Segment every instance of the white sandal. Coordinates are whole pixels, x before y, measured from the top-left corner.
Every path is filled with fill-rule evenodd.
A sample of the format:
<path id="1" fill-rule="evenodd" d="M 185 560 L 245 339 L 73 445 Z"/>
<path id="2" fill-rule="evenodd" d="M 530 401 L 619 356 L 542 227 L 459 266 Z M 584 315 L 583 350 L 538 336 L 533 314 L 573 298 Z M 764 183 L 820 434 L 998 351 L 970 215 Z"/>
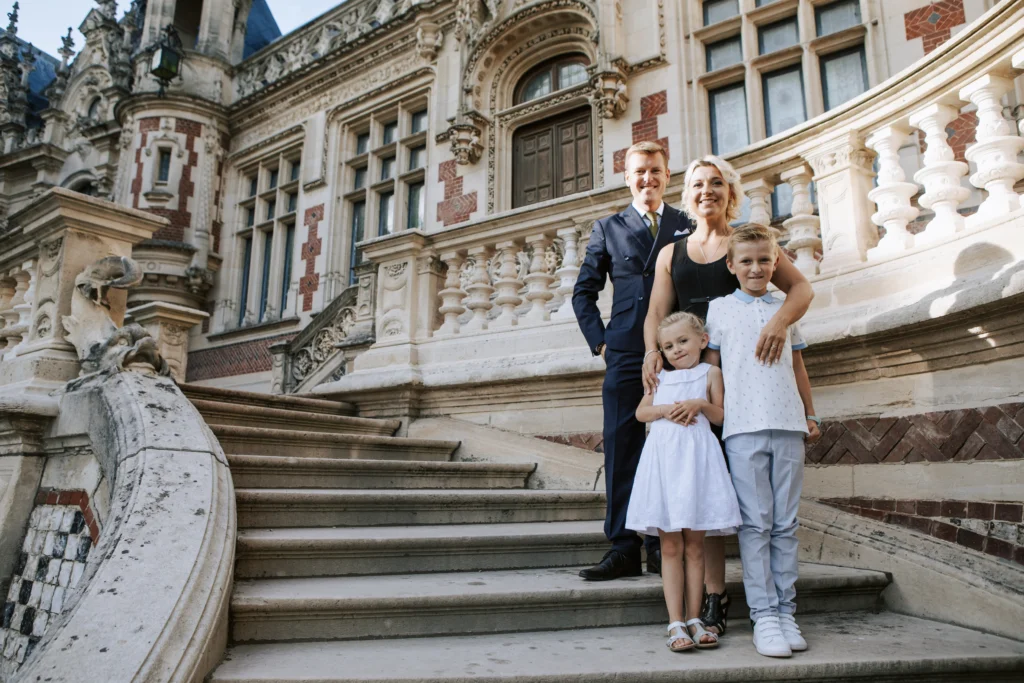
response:
<path id="1" fill-rule="evenodd" d="M 684 623 L 680 621 L 674 621 L 668 625 L 667 630 L 668 632 L 667 647 L 674 652 L 682 652 L 692 649 L 697 646 L 696 641 L 689 635 Z M 676 646 L 672 645 L 679 640 L 688 640 L 690 645 Z"/>
<path id="2" fill-rule="evenodd" d="M 690 635 L 690 639 L 698 649 L 710 649 L 717 648 L 719 644 L 719 638 L 717 634 L 706 630 L 703 621 L 699 618 L 695 618 L 684 623 L 689 634 L 689 627 L 694 626 L 696 632 Z M 702 642 L 705 636 L 712 638 L 711 642 Z"/>

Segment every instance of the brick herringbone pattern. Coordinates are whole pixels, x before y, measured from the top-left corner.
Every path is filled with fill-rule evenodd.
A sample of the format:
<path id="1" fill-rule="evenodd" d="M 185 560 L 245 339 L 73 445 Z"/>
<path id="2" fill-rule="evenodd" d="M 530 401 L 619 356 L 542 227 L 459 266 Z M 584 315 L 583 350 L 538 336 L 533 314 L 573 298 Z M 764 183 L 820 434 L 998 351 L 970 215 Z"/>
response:
<path id="1" fill-rule="evenodd" d="M 956 410 L 915 415 L 897 418 L 863 418 L 822 424 L 823 439 L 808 449 L 806 457 L 809 464 L 855 464 L 932 462 L 1013 459 L 1024 459 L 1024 404 L 1005 404 L 984 408 Z"/>
<path id="2" fill-rule="evenodd" d="M 293 332 L 285 335 L 280 335 L 190 352 L 188 358 L 187 376 L 186 381 L 191 382 L 223 377 L 268 371 L 272 369 L 272 358 L 268 348 L 277 342 L 288 341 L 294 337 Z"/>

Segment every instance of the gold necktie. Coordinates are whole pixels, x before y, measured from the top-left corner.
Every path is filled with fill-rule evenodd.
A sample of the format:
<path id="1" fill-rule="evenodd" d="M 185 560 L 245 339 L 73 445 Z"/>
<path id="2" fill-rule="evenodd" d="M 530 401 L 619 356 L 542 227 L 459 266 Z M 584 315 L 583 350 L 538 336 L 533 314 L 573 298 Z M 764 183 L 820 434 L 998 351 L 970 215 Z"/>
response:
<path id="1" fill-rule="evenodd" d="M 646 216 L 648 217 L 651 223 L 649 228 L 652 238 L 656 239 L 659 227 L 658 224 L 658 216 L 656 212 L 650 211 L 652 212 L 647 212 Z"/>

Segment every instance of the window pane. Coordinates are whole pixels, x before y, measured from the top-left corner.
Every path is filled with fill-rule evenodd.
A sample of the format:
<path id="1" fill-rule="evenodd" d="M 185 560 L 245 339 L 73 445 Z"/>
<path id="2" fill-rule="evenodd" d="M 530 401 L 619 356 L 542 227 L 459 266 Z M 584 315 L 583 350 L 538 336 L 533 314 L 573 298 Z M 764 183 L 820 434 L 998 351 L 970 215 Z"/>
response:
<path id="1" fill-rule="evenodd" d="M 533 77 L 528 83 L 524 89 L 521 98 L 522 102 L 530 101 L 544 96 L 552 92 L 551 71 L 546 71 Z"/>
<path id="2" fill-rule="evenodd" d="M 705 0 L 703 4 L 704 22 L 705 26 L 710 25 L 731 17 L 739 13 L 738 0 Z"/>
<path id="3" fill-rule="evenodd" d="M 426 146 L 418 146 L 410 150 L 410 155 L 409 170 L 414 170 L 425 166 Z"/>
<path id="4" fill-rule="evenodd" d="M 393 212 L 393 192 L 388 192 L 380 195 L 379 202 L 378 225 L 378 236 L 390 234 L 394 231 Z"/>
<path id="5" fill-rule="evenodd" d="M 287 207 L 288 205 L 287 212 L 293 212 L 296 210 L 297 202 L 297 193 L 289 193 L 288 198 Z"/>
<path id="6" fill-rule="evenodd" d="M 370 132 L 366 132 L 357 135 L 356 142 L 356 155 L 362 154 L 368 152 Z"/>
<path id="7" fill-rule="evenodd" d="M 268 188 L 271 189 L 276 188 L 278 184 L 278 169 L 272 169 L 269 174 L 269 179 Z"/>
<path id="8" fill-rule="evenodd" d="M 282 317 L 287 306 L 287 298 L 290 285 L 292 266 L 293 248 L 295 228 L 294 224 L 287 226 L 284 246 L 285 252 L 283 267 L 282 286 L 280 302 L 279 313 Z"/>
<path id="9" fill-rule="evenodd" d="M 427 110 L 422 110 L 412 114 L 411 119 L 411 133 L 417 133 L 426 130 L 427 124 Z"/>
<path id="10" fill-rule="evenodd" d="M 816 19 L 817 35 L 822 36 L 831 34 L 861 23 L 859 0 L 840 0 L 830 4 L 818 7 L 815 9 Z"/>
<path id="11" fill-rule="evenodd" d="M 579 63 L 570 63 L 558 67 L 558 80 L 559 88 L 562 89 L 574 86 L 586 82 L 588 77 L 587 71 L 585 66 Z"/>
<path id="12" fill-rule="evenodd" d="M 266 316 L 269 290 L 270 273 L 271 269 L 272 233 L 263 233 L 263 251 L 260 292 L 259 321 L 263 322 Z"/>
<path id="13" fill-rule="evenodd" d="M 723 154 L 746 146 L 749 142 L 745 89 L 742 83 L 709 92 L 712 144 L 713 154 Z"/>
<path id="14" fill-rule="evenodd" d="M 257 179 L 256 175 L 249 178 L 249 196 L 253 196 L 257 194 L 258 186 Z"/>
<path id="15" fill-rule="evenodd" d="M 253 227 L 255 220 L 255 207 L 253 206 L 246 209 L 246 227 Z"/>
<path id="16" fill-rule="evenodd" d="M 776 0 L 756 0 L 756 4 L 755 5 L 756 7 L 760 7 L 771 3 L 775 1 Z"/>
<path id="17" fill-rule="evenodd" d="M 742 62 L 742 55 L 741 38 L 737 35 L 736 37 L 706 45 L 706 51 L 707 71 L 710 72 Z"/>
<path id="18" fill-rule="evenodd" d="M 243 239 L 242 262 L 242 274 L 241 289 L 239 303 L 238 325 L 240 326 L 244 323 L 247 306 L 251 268 L 252 246 L 252 237 L 250 236 Z"/>
<path id="19" fill-rule="evenodd" d="M 781 183 L 774 188 L 771 200 L 773 217 L 779 217 L 791 215 L 792 211 L 792 198 L 793 200 L 792 187 L 787 183 Z"/>
<path id="20" fill-rule="evenodd" d="M 365 167 L 355 169 L 354 174 L 353 189 L 360 189 L 364 187 L 366 183 L 366 177 L 367 171 L 366 167 Z"/>
<path id="21" fill-rule="evenodd" d="M 385 124 L 383 134 L 383 144 L 389 144 L 395 141 L 397 134 L 398 124 L 397 121 Z"/>
<path id="22" fill-rule="evenodd" d="M 769 137 L 801 123 L 806 119 L 801 68 L 798 66 L 764 75 L 763 80 L 764 104 L 767 133 Z"/>
<path id="23" fill-rule="evenodd" d="M 865 56 L 863 46 L 854 49 L 820 58 L 824 101 L 826 110 L 833 108 L 849 100 L 866 91 L 868 87 Z"/>
<path id="24" fill-rule="evenodd" d="M 297 162 L 295 162 L 290 165 L 290 181 L 294 181 L 298 180 L 300 171 L 300 164 Z"/>
<path id="25" fill-rule="evenodd" d="M 158 182 L 168 182 L 169 178 L 169 171 L 171 160 L 171 151 L 166 149 L 161 149 L 159 152 L 159 157 Z"/>
<path id="26" fill-rule="evenodd" d="M 389 157 L 381 160 L 381 180 L 386 180 L 392 177 L 394 170 L 395 157 Z"/>
<path id="27" fill-rule="evenodd" d="M 365 213 L 366 205 L 364 201 L 360 201 L 353 203 L 352 210 L 351 235 L 349 284 L 354 284 L 356 280 L 355 268 L 358 264 L 360 259 L 360 252 L 355 245 L 364 239 L 365 221 Z"/>
<path id="28" fill-rule="evenodd" d="M 267 202 L 267 217 L 266 215 L 267 220 L 271 220 L 275 217 L 276 209 L 276 200 L 272 200 Z"/>
<path id="29" fill-rule="evenodd" d="M 792 18 L 764 26 L 759 31 L 759 54 L 767 54 L 795 45 L 799 43 L 798 29 L 796 16 Z"/>
<path id="30" fill-rule="evenodd" d="M 408 189 L 407 216 L 407 229 L 418 229 L 423 227 L 424 203 L 424 183 L 416 183 L 410 185 Z"/>

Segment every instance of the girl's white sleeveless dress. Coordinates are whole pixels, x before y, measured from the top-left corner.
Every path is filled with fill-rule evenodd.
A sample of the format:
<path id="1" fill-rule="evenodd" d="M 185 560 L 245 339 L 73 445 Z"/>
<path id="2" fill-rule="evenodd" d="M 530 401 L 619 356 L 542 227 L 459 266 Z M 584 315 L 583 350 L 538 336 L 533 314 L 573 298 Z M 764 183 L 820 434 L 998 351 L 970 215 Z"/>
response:
<path id="1" fill-rule="evenodd" d="M 718 440 L 712 433 L 709 422 L 703 413 L 699 413 L 695 424 L 683 426 L 663 418 L 652 422 L 637 469 L 627 512 L 626 527 L 648 535 L 657 535 L 659 529 L 672 532 L 687 529 L 715 532 L 719 535 L 734 533 L 741 520 L 736 496 Z M 654 396 L 654 405 L 663 405 L 685 400 L 707 398 L 707 373 L 712 366 L 702 363 L 690 369 L 659 372 L 659 384 Z"/>

